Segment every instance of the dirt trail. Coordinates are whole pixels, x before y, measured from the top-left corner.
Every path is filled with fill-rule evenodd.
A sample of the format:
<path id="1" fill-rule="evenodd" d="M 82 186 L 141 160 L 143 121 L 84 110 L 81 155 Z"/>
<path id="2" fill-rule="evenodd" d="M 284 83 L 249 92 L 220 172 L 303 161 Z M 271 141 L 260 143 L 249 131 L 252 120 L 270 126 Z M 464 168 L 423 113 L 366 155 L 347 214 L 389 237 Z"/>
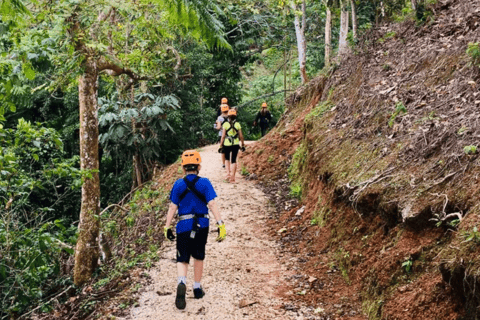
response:
<path id="1" fill-rule="evenodd" d="M 237 171 L 237 185 L 224 182 L 225 170 L 221 168 L 220 156 L 217 152 L 218 144 L 204 148 L 202 152 L 202 168 L 200 175 L 210 179 L 218 195 L 217 201 L 227 228 L 227 240 L 221 243 L 215 242 L 216 232 L 214 225 L 214 219 L 210 219 L 211 229 L 206 249 L 205 269 L 202 283 L 207 295 L 201 300 L 193 299 L 192 285 L 193 281 L 193 264 L 189 266 L 187 286 L 187 308 L 183 311 L 177 310 L 174 304 L 177 280 L 175 260 L 175 242 L 167 243 L 162 250 L 160 261 L 150 271 L 153 283 L 140 294 L 138 307 L 132 309 L 129 319 L 141 320 L 146 319 L 223 319 L 295 319 L 282 308 L 283 303 L 278 293 L 286 286 L 285 278 L 290 273 L 276 258 L 276 243 L 262 232 L 262 224 L 267 220 L 267 198 L 252 182 L 244 180 Z"/>

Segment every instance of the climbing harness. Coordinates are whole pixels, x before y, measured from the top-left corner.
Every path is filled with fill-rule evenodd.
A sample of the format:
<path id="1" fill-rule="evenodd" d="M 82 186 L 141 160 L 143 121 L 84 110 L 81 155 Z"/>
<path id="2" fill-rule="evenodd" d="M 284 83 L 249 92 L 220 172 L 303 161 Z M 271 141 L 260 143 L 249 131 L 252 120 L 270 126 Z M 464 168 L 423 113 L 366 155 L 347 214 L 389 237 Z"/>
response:
<path id="1" fill-rule="evenodd" d="M 181 221 L 191 219 L 193 219 L 196 215 L 199 218 L 207 218 L 210 216 L 207 214 L 188 214 L 186 215 L 182 215 L 178 216 L 180 222 Z"/>
<path id="2" fill-rule="evenodd" d="M 196 184 L 201 177 L 197 176 L 190 182 L 185 176 L 183 179 L 187 187 L 183 193 L 179 197 L 179 204 L 183 200 L 188 193 L 191 192 L 200 200 L 206 205 L 208 205 L 205 196 L 198 191 L 195 187 Z M 190 238 L 194 239 L 197 231 L 200 226 L 198 219 L 201 218 L 208 218 L 208 214 L 202 214 L 192 213 L 194 214 L 179 215 L 179 219 L 180 221 L 184 220 L 193 219 L 192 230 L 190 234 Z"/>
<path id="3" fill-rule="evenodd" d="M 236 128 L 235 127 L 236 121 L 234 120 L 231 124 L 229 121 L 230 128 L 226 130 L 226 139 L 231 143 L 229 144 L 234 145 L 235 140 L 238 138 L 238 132 Z M 230 134 L 233 129 L 233 133 L 234 132 L 231 136 Z"/>

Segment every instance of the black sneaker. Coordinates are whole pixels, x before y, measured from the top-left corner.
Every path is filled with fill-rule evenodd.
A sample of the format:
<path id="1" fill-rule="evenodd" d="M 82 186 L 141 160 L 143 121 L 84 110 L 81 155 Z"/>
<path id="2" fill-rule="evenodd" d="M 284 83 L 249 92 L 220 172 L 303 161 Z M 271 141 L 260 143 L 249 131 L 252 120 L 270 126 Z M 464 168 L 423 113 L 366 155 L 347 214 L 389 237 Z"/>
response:
<path id="1" fill-rule="evenodd" d="M 175 304 L 178 309 L 185 309 L 186 305 L 185 294 L 186 296 L 186 285 L 183 283 L 179 283 L 177 287 L 177 293 L 176 297 Z"/>
<path id="2" fill-rule="evenodd" d="M 203 298 L 204 294 L 205 296 L 205 292 L 202 287 L 194 289 L 193 290 L 195 299 L 199 299 Z"/>
<path id="3" fill-rule="evenodd" d="M 222 165 L 222 168 L 225 169 L 226 168 L 225 165 Z"/>

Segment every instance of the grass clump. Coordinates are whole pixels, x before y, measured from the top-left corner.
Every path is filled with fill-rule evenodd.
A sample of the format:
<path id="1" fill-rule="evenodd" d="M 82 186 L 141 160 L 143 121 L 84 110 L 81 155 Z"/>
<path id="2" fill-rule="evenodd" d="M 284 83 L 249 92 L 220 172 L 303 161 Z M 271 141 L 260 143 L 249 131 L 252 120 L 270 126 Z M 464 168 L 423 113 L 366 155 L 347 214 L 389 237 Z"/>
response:
<path id="1" fill-rule="evenodd" d="M 479 42 L 475 42 L 475 43 L 472 42 L 468 44 L 468 47 L 466 51 L 467 55 L 471 58 L 471 61 L 472 65 L 476 66 L 480 66 L 480 44 Z"/>
<path id="2" fill-rule="evenodd" d="M 315 211 L 314 214 L 314 218 L 317 222 L 316 224 L 321 227 L 324 227 L 326 224 L 328 216 L 330 213 L 330 209 L 327 207 L 321 207 L 321 208 Z"/>
<path id="3" fill-rule="evenodd" d="M 307 147 L 305 142 L 302 142 L 295 152 L 293 156 L 292 161 L 288 169 L 288 176 L 291 184 L 290 187 L 290 195 L 295 198 L 301 199 L 302 193 L 302 174 L 305 170 L 306 160 L 308 152 Z"/>
<path id="4" fill-rule="evenodd" d="M 480 245 L 480 233 L 477 227 L 476 226 L 470 231 L 464 231 L 463 230 L 462 235 L 465 239 L 464 242 L 472 242 L 478 245 L 479 243 Z"/>
<path id="5" fill-rule="evenodd" d="M 373 320 L 378 320 L 382 319 L 381 316 L 381 312 L 384 301 L 383 299 L 378 299 L 376 300 L 367 300 L 363 301 L 362 306 L 362 308 L 364 312 L 368 317 L 368 319 Z"/>
<path id="6" fill-rule="evenodd" d="M 388 123 L 389 127 L 393 127 L 393 125 L 396 119 L 399 115 L 407 113 L 407 109 L 406 108 L 402 102 L 397 102 L 394 113 L 391 116 Z"/>
<path id="7" fill-rule="evenodd" d="M 379 282 L 377 276 L 377 271 L 375 268 L 371 268 L 365 277 L 364 282 L 365 284 L 363 288 L 361 293 L 362 301 L 362 309 L 363 313 L 367 316 L 369 320 L 378 320 L 382 319 L 382 311 L 384 303 L 384 299 L 383 290 L 379 286 Z"/>
<path id="8" fill-rule="evenodd" d="M 473 145 L 468 145 L 470 146 L 465 146 L 464 149 L 464 153 L 468 155 L 472 155 L 477 153 L 477 146 Z"/>
<path id="9" fill-rule="evenodd" d="M 410 273 L 412 270 L 413 265 L 413 261 L 410 256 L 410 258 L 406 259 L 402 264 L 403 265 L 401 265 L 403 269 L 404 269 L 406 273 Z"/>
<path id="10" fill-rule="evenodd" d="M 246 176 L 250 174 L 246 166 L 242 165 L 241 170 L 241 174 L 242 176 Z"/>
<path id="11" fill-rule="evenodd" d="M 329 100 L 327 100 L 322 102 L 318 105 L 305 117 L 305 123 L 310 123 L 314 121 L 314 120 L 322 117 L 325 113 L 326 112 L 330 110 L 334 107 L 334 104 Z"/>
<path id="12" fill-rule="evenodd" d="M 303 171 L 304 167 L 306 163 L 306 159 L 308 152 L 307 147 L 305 142 L 302 142 L 298 148 L 296 150 L 293 156 L 292 161 L 288 169 L 288 174 L 290 181 L 294 182 L 299 180 L 300 176 Z"/>
<path id="13" fill-rule="evenodd" d="M 348 273 L 351 266 L 350 255 L 349 251 L 347 251 L 342 247 L 340 247 L 334 254 L 334 258 L 338 267 L 342 274 L 342 276 L 347 284 L 351 284 Z"/>
<path id="14" fill-rule="evenodd" d="M 378 42 L 383 44 L 385 41 L 396 36 L 396 32 L 394 31 L 390 31 L 388 32 L 381 38 L 380 38 L 377 40 Z"/>
<path id="15" fill-rule="evenodd" d="M 330 208 L 326 206 L 322 206 L 322 197 L 323 196 L 319 195 L 311 223 L 313 225 L 317 225 L 323 228 L 326 224 L 328 216 L 330 213 Z"/>
<path id="16" fill-rule="evenodd" d="M 300 200 L 302 195 L 302 186 L 299 184 L 291 184 L 290 187 L 290 194 L 291 196 Z"/>

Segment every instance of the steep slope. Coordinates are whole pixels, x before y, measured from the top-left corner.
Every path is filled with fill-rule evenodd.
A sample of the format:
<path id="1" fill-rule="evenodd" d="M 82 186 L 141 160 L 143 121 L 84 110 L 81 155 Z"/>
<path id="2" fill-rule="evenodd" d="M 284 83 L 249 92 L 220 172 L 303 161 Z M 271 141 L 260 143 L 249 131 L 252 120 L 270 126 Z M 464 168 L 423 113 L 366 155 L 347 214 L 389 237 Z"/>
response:
<path id="1" fill-rule="evenodd" d="M 480 301 L 477 277 L 480 271 L 478 220 L 480 212 L 480 162 L 474 146 L 480 146 L 480 99 L 479 95 L 480 73 L 466 53 L 468 43 L 477 41 L 480 19 L 480 1 L 442 0 L 431 8 L 435 15 L 433 21 L 420 26 L 413 22 L 389 25 L 371 31 L 365 38 L 365 44 L 328 74 L 317 78 L 290 97 L 288 109 L 277 128 L 248 151 L 243 160 L 246 169 L 260 178 L 283 214 L 273 219 L 274 228 L 285 227 L 287 231 L 278 236 L 287 250 L 305 260 L 304 269 L 320 280 L 324 286 L 313 286 L 308 293 L 297 298 L 313 305 L 329 300 L 335 302 L 340 315 L 347 304 L 362 305 L 363 313 L 373 319 L 474 319 L 480 315 L 477 307 Z M 300 215 L 295 214 L 302 205 L 306 210 Z M 299 205 L 288 194 L 300 197 Z"/>

